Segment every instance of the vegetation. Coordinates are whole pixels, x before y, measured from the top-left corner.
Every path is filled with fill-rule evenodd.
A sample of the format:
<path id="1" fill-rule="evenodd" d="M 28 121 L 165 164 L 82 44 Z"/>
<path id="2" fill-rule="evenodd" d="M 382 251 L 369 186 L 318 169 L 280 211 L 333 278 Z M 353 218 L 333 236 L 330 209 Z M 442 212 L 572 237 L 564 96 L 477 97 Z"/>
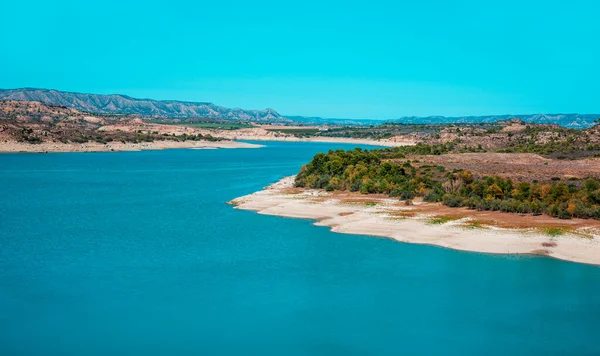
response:
<path id="1" fill-rule="evenodd" d="M 477 221 L 474 221 L 467 224 L 466 227 L 472 229 L 478 229 L 483 228 L 483 224 L 481 222 Z"/>
<path id="2" fill-rule="evenodd" d="M 573 217 L 600 219 L 600 181 L 591 178 L 579 183 L 571 182 L 553 181 L 533 183 L 523 182 L 515 183 L 511 179 L 495 176 L 476 179 L 471 172 L 463 170 L 448 170 L 439 166 L 426 166 L 416 167 L 408 160 L 402 163 L 389 160 L 390 157 L 397 158 L 408 152 L 442 152 L 450 147 L 446 145 L 427 146 L 423 145 L 366 151 L 359 148 L 349 151 L 340 150 L 316 154 L 309 164 L 303 166 L 296 178 L 296 186 L 332 190 L 353 191 L 368 194 L 381 193 L 404 200 L 420 197 L 429 202 L 440 202 L 449 207 L 467 207 L 471 209 L 498 211 L 513 213 L 539 215 L 544 213 L 563 219 L 569 219 Z"/>
<path id="3" fill-rule="evenodd" d="M 557 237 L 565 234 L 568 230 L 567 228 L 561 227 L 547 227 L 543 229 L 543 232 L 551 237 Z"/>
<path id="4" fill-rule="evenodd" d="M 336 127 L 329 128 L 328 130 L 319 132 L 319 136 L 330 137 L 346 137 L 362 139 L 376 139 L 376 140 L 389 138 L 393 136 L 417 134 L 421 135 L 438 134 L 444 127 L 444 125 L 430 124 L 413 124 L 391 123 L 383 123 L 385 124 L 374 126 L 358 126 Z"/>
<path id="5" fill-rule="evenodd" d="M 47 131 L 41 130 L 34 130 L 30 128 L 22 128 L 19 133 L 19 137 L 18 141 L 33 144 L 40 144 L 46 140 L 57 141 L 64 143 L 80 143 L 95 142 L 105 144 L 115 141 L 125 143 L 129 142 L 134 143 L 161 141 L 167 140 L 176 141 L 209 141 L 213 142 L 225 140 L 220 137 L 215 137 L 209 134 L 185 134 L 180 135 L 158 134 L 158 132 L 142 132 L 141 130 L 135 133 L 118 131 L 98 131 L 86 130 L 66 132 L 63 130 L 56 130 L 56 132 L 51 129 Z M 48 137 L 50 133 L 52 138 Z"/>
<path id="6" fill-rule="evenodd" d="M 21 140 L 22 142 L 26 142 L 32 144 L 38 144 L 42 142 L 41 138 L 38 136 L 33 135 L 34 131 L 30 128 L 24 128 L 20 130 L 21 136 Z"/>
<path id="7" fill-rule="evenodd" d="M 320 132 L 321 131 L 317 128 L 278 128 L 276 129 L 267 129 L 267 131 L 284 133 L 285 134 L 291 134 L 297 137 L 310 137 Z"/>
<path id="8" fill-rule="evenodd" d="M 549 127 L 542 125 L 537 126 L 533 125 L 527 125 L 520 135 L 514 139 L 510 146 L 497 150 L 497 152 L 510 153 L 535 153 L 548 156 L 553 156 L 557 158 L 575 158 L 593 155 L 600 150 L 600 143 L 592 141 L 590 136 L 593 132 L 591 130 L 585 131 L 581 131 L 559 127 Z"/>
<path id="9" fill-rule="evenodd" d="M 371 151 L 380 158 L 384 159 L 397 158 L 404 158 L 408 155 L 438 155 L 456 152 L 460 153 L 475 152 L 483 152 L 484 150 L 479 147 L 465 147 L 459 148 L 456 142 L 445 142 L 447 143 L 433 144 L 427 144 L 419 143 L 415 145 L 411 145 L 394 147 L 385 148 Z"/>
<path id="10" fill-rule="evenodd" d="M 453 221 L 454 219 L 449 217 L 443 216 L 439 217 L 436 217 L 429 219 L 429 224 L 439 225 L 444 224 L 448 222 Z"/>
<path id="11" fill-rule="evenodd" d="M 423 152 L 419 154 L 433 154 L 477 152 L 534 153 L 561 159 L 574 159 L 584 157 L 600 156 L 600 127 L 593 127 L 582 130 L 571 129 L 549 124 L 528 124 L 518 118 L 489 123 L 451 124 L 413 124 L 391 123 L 374 126 L 332 127 L 320 130 L 314 129 L 308 129 L 297 131 L 291 129 L 286 132 L 303 136 L 338 137 L 346 137 L 379 140 L 394 137 L 403 137 L 408 140 L 414 140 L 423 144 L 421 148 L 425 147 L 442 148 L 442 150 L 434 152 Z M 446 147 L 440 146 L 448 143 L 452 144 Z M 282 132 L 286 130 L 276 130 Z"/>
<path id="12" fill-rule="evenodd" d="M 151 124 L 134 131 L 127 129 L 127 125 L 139 125 L 139 118 L 125 115 L 88 114 L 58 105 L 47 105 L 39 102 L 23 101 L 0 100 L 0 132 L 2 136 L 20 142 L 32 144 L 38 144 L 46 142 L 77 143 L 95 142 L 105 144 L 110 142 L 135 143 L 167 140 L 178 141 L 219 141 L 224 139 L 210 135 L 184 133 L 179 135 L 167 134 L 160 134 Z M 100 127 L 121 124 L 125 129 L 103 130 Z M 218 125 L 219 121 L 195 121 L 191 123 Z M 241 123 L 227 123 L 236 127 L 244 127 L 249 125 Z"/>
<path id="13" fill-rule="evenodd" d="M 250 128 L 255 127 L 249 123 L 237 122 L 232 122 L 210 121 L 201 121 L 179 122 L 175 122 L 155 120 L 148 120 L 149 123 L 154 123 L 168 125 L 172 125 L 192 127 L 197 128 L 204 129 L 227 130 L 236 130 L 244 128 Z"/>

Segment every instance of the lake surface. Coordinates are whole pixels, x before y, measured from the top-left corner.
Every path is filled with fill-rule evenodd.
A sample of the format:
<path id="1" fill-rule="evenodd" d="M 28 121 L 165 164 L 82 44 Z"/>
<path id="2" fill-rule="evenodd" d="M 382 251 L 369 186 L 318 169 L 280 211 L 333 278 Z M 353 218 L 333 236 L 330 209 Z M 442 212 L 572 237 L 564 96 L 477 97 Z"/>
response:
<path id="1" fill-rule="evenodd" d="M 293 174 L 317 152 L 336 147 L 350 148 L 342 144 L 269 143 L 261 149 L 211 150 L 175 150 L 113 153 L 8 154 L 0 156 L 0 355 L 230 355 L 252 354 L 275 355 L 321 355 L 476 354 L 499 355 L 600 354 L 600 268 L 539 257 L 492 256 L 403 243 L 372 237 L 335 234 L 308 221 L 268 216 L 233 209 L 224 202 L 258 190 L 282 177 Z"/>

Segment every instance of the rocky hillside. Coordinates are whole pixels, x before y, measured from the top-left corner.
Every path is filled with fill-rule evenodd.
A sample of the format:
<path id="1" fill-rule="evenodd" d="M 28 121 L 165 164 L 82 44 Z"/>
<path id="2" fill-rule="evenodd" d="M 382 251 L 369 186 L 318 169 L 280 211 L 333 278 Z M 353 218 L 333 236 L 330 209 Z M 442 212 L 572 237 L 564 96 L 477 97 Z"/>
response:
<path id="1" fill-rule="evenodd" d="M 528 124 L 519 118 L 495 123 L 493 127 L 485 129 L 472 125 L 451 125 L 446 127 L 437 134 L 430 135 L 426 140 L 431 143 L 437 144 L 444 143 L 455 143 L 458 150 L 475 151 L 497 151 L 513 153 L 538 153 L 548 157 L 573 159 L 600 155 L 600 124 L 582 130 L 572 129 L 552 124 Z"/>
<path id="2" fill-rule="evenodd" d="M 169 125 L 149 124 L 134 116 L 125 115 L 91 114 L 60 105 L 47 105 L 39 102 L 28 101 L 0 100 L 0 143 L 9 143 L 14 142 L 35 144 L 48 143 L 79 143 L 94 142 L 104 144 L 111 142 L 134 143 L 166 140 L 177 141 L 194 140 L 211 141 L 220 140 L 203 130 L 177 125 Z"/>
<path id="3" fill-rule="evenodd" d="M 274 109 L 256 110 L 247 110 L 236 108 L 231 109 L 210 103 L 167 100 L 138 99 L 119 94 L 107 95 L 77 93 L 43 89 L 27 88 L 19 89 L 0 89 L 0 99 L 27 101 L 36 101 L 53 105 L 60 105 L 82 111 L 103 114 L 133 114 L 151 117 L 189 118 L 203 118 L 255 122 L 269 122 L 284 123 L 293 121 L 280 116 Z"/>

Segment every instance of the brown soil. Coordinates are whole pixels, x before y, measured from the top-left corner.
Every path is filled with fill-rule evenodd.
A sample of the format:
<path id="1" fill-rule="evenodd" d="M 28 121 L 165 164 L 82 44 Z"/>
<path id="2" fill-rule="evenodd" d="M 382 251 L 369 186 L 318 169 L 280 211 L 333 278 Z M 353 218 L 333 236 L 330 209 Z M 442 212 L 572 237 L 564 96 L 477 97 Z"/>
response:
<path id="1" fill-rule="evenodd" d="M 576 160 L 557 160 L 544 158 L 536 154 L 516 153 L 465 153 L 463 154 L 449 154 L 437 156 L 411 156 L 412 160 L 419 160 L 419 165 L 439 165 L 451 169 L 462 169 L 470 171 L 477 177 L 497 175 L 517 181 L 547 181 L 556 176 L 562 180 L 575 179 L 583 179 L 589 177 L 600 178 L 600 159 L 595 158 Z"/>
<path id="2" fill-rule="evenodd" d="M 455 220 L 469 217 L 471 221 L 484 225 L 506 228 L 546 228 L 550 227 L 563 228 L 569 230 L 573 230 L 583 228 L 596 230 L 600 230 L 600 221 L 591 219 L 573 219 L 569 220 L 559 219 L 546 215 L 532 216 L 534 215 L 524 215 L 492 211 L 482 211 L 472 210 L 462 207 L 460 208 L 448 207 L 439 203 L 423 203 L 407 207 L 403 201 L 399 201 L 394 205 L 402 210 L 391 210 L 390 215 L 397 217 L 410 217 L 420 214 L 424 214 L 434 216 L 442 216 Z M 377 203 L 385 199 L 391 199 L 387 196 L 379 194 L 364 195 L 356 192 L 332 192 L 327 195 L 311 198 L 317 201 L 325 201 L 329 199 L 338 199 L 341 203 L 356 204 L 375 203 L 375 206 L 385 206 Z"/>
<path id="3" fill-rule="evenodd" d="M 338 215 L 340 216 L 348 216 L 354 214 L 354 212 L 343 212 Z"/>
<path id="4" fill-rule="evenodd" d="M 283 192 L 283 193 L 293 195 L 302 193 L 305 190 L 301 188 L 284 188 L 280 190 Z"/>
<path id="5" fill-rule="evenodd" d="M 471 210 L 463 207 L 459 208 L 454 208 L 435 203 L 424 203 L 414 207 L 416 212 L 426 214 L 438 215 L 456 219 L 468 217 L 484 225 L 490 225 L 505 228 L 525 228 L 560 227 L 568 229 L 589 228 L 600 229 L 600 221 L 588 219 L 573 219 L 569 220 L 559 219 L 546 215 L 535 216 L 531 215 L 523 215 L 493 211 L 483 211 Z"/>

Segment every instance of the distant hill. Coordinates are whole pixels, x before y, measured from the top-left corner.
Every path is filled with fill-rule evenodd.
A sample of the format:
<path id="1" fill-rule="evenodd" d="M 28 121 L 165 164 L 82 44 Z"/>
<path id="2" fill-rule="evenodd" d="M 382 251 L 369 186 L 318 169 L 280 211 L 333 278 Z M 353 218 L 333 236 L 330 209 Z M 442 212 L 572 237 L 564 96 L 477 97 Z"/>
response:
<path id="1" fill-rule="evenodd" d="M 564 127 L 581 129 L 593 126 L 595 120 L 600 118 L 600 114 L 555 114 L 497 115 L 452 117 L 440 116 L 418 117 L 412 116 L 389 120 L 359 119 L 328 118 L 281 115 L 273 109 L 257 110 L 246 110 L 238 108 L 227 108 L 207 102 L 194 102 L 170 100 L 137 99 L 121 94 L 104 95 L 67 92 L 54 90 L 31 88 L 22 88 L 18 89 L 0 89 L 0 99 L 39 101 L 46 104 L 61 105 L 83 111 L 105 114 L 134 114 L 147 117 L 190 118 L 199 118 L 266 123 L 318 125 L 346 125 L 350 126 L 367 125 L 378 125 L 383 123 L 434 124 L 492 122 L 514 118 L 519 118 L 529 123 L 547 123 L 560 125 Z"/>
<path id="2" fill-rule="evenodd" d="M 32 101 L 38 101 L 46 104 L 61 105 L 82 111 L 105 114 L 135 114 L 143 116 L 179 118 L 202 118 L 256 122 L 265 122 L 286 123 L 292 121 L 281 116 L 274 109 L 256 110 L 246 110 L 238 108 L 231 109 L 206 102 L 192 102 L 168 100 L 137 99 L 125 95 L 115 94 L 107 95 L 78 93 L 44 89 L 28 88 L 18 89 L 0 89 L 0 99 Z"/>
<path id="3" fill-rule="evenodd" d="M 476 123 L 481 122 L 488 123 L 507 120 L 514 118 L 519 118 L 528 123 L 537 123 L 556 124 L 565 127 L 579 129 L 587 128 L 593 126 L 598 118 L 600 118 L 600 114 L 532 114 L 510 115 L 505 115 L 472 116 L 456 117 L 435 116 L 425 117 L 404 117 L 389 121 L 396 123 L 410 123 L 421 124 L 425 123 L 429 124 L 434 123 Z"/>
<path id="4" fill-rule="evenodd" d="M 292 116 L 286 115 L 285 117 L 299 123 L 310 125 L 338 125 L 351 126 L 380 125 L 384 123 L 407 124 L 458 124 L 489 123 L 517 118 L 521 119 L 527 123 L 554 124 L 569 128 L 582 129 L 590 127 L 594 125 L 596 120 L 600 118 L 600 114 L 527 114 L 517 115 L 508 114 L 504 115 L 466 116 L 455 117 L 439 116 L 418 117 L 416 116 L 408 116 L 390 120 L 362 119 L 327 118 L 313 117 Z"/>

